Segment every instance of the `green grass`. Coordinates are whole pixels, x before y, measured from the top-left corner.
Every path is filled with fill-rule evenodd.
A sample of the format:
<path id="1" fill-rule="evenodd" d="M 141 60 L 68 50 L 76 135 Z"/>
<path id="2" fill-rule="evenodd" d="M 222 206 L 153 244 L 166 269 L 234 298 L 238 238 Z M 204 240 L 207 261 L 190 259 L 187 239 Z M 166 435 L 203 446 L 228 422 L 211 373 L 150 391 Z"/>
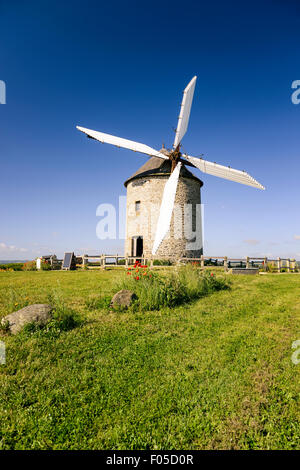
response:
<path id="1" fill-rule="evenodd" d="M 55 335 L 27 330 L 17 336 L 2 335 L 0 339 L 6 343 L 7 363 L 0 366 L 0 449 L 300 449 L 300 408 L 299 403 L 300 367 L 291 363 L 292 342 L 300 338 L 300 277 L 296 275 L 232 276 L 232 289 L 219 291 L 175 308 L 148 312 L 110 312 L 107 308 L 107 301 L 125 275 L 123 271 L 17 272 L 0 273 L 0 317 L 28 304 L 52 301 L 77 314 L 80 319 L 72 328 L 54 328 Z"/>

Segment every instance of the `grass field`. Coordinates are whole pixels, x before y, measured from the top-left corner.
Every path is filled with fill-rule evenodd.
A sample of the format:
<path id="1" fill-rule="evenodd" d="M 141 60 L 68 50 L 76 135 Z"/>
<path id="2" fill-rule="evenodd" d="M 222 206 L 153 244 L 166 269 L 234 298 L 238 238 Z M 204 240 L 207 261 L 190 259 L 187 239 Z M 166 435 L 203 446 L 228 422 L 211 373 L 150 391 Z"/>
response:
<path id="1" fill-rule="evenodd" d="M 6 344 L 7 358 L 6 365 L 0 365 L 0 449 L 300 449 L 300 366 L 292 363 L 292 342 L 300 338 L 300 276 L 291 274 L 255 276 L 233 276 L 231 290 L 220 291 L 176 308 L 142 313 L 120 312 L 111 313 L 106 308 L 90 309 L 93 299 L 114 294 L 116 282 L 124 276 L 124 271 L 102 272 L 16 272 L 0 273 L 0 317 L 31 303 L 46 303 L 55 298 L 79 314 L 83 322 L 69 331 L 22 333 L 15 337 L 6 335 L 0 337 Z"/>

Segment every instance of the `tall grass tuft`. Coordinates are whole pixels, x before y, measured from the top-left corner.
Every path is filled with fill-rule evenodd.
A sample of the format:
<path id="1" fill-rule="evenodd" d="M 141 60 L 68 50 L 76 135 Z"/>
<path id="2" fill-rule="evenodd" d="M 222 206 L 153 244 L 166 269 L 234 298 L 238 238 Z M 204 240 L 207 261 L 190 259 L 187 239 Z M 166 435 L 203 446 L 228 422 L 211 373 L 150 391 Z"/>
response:
<path id="1" fill-rule="evenodd" d="M 127 276 L 118 286 L 118 290 L 123 289 L 127 289 L 132 291 L 136 294 L 137 298 L 132 307 L 133 310 L 147 311 L 158 310 L 164 307 L 168 307 L 172 308 L 177 306 L 200 298 L 216 291 L 230 288 L 230 284 L 227 278 L 221 277 L 209 272 L 201 272 L 198 267 L 187 266 L 178 268 L 175 272 L 164 275 L 153 273 L 151 277 L 142 277 L 137 280 L 131 276 Z"/>
<path id="2" fill-rule="evenodd" d="M 111 301 L 111 296 L 107 295 L 99 295 L 97 296 L 91 296 L 86 299 L 85 304 L 88 310 L 91 311 L 105 309 L 109 308 Z"/>

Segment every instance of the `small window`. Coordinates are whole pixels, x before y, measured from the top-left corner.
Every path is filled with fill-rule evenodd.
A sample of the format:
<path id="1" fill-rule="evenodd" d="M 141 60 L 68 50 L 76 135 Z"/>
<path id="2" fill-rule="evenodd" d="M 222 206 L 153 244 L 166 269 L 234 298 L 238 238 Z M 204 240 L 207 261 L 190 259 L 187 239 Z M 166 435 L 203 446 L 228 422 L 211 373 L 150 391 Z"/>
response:
<path id="1" fill-rule="evenodd" d="M 135 211 L 138 212 L 140 211 L 140 201 L 136 201 L 135 204 Z"/>

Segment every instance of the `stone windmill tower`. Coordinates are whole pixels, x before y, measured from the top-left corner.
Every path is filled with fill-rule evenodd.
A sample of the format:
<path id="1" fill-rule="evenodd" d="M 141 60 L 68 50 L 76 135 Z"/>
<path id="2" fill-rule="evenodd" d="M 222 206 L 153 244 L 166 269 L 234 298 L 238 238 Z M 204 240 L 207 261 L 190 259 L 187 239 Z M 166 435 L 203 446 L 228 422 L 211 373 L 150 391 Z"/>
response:
<path id="1" fill-rule="evenodd" d="M 182 257 L 198 257 L 203 253 L 200 205 L 200 189 L 203 183 L 187 169 L 186 165 L 198 169 L 203 172 L 260 189 L 265 189 L 261 184 L 244 171 L 234 169 L 181 153 L 181 141 L 187 130 L 196 81 L 195 76 L 187 86 L 184 91 L 173 148 L 169 150 L 164 148 L 158 151 L 144 144 L 77 126 L 78 129 L 92 139 L 145 154 L 151 157 L 140 169 L 125 182 L 127 189 L 127 231 L 125 249 L 125 254 L 131 256 L 152 256 L 165 258 Z"/>
<path id="2" fill-rule="evenodd" d="M 143 256 L 148 257 L 152 256 L 152 250 L 155 239 L 156 228 L 158 223 L 159 212 L 165 185 L 171 173 L 171 161 L 155 157 L 152 157 L 134 174 L 123 183 L 127 189 L 126 228 L 125 256 Z M 162 258 L 200 257 L 203 252 L 201 218 L 201 202 L 200 189 L 203 185 L 202 181 L 192 174 L 183 164 L 180 171 L 173 212 L 169 232 L 159 246 L 155 258 Z"/>

